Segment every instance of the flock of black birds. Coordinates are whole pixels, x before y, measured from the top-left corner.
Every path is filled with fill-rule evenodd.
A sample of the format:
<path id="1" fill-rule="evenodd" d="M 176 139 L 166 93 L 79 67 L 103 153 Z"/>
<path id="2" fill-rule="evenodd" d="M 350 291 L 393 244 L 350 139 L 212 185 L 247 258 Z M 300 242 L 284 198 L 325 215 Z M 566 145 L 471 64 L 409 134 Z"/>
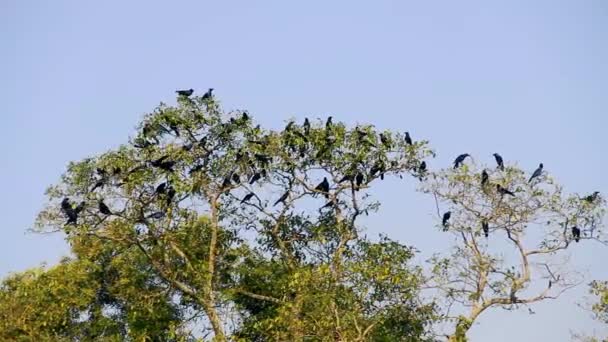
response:
<path id="1" fill-rule="evenodd" d="M 544 167 L 543 163 L 540 163 L 538 167 L 529 178 L 528 183 L 532 183 L 532 181 L 538 178 L 542 175 Z M 507 195 L 516 197 L 515 193 L 511 191 L 499 184 L 496 184 L 496 191 L 502 196 Z M 449 223 L 452 213 L 449 210 L 442 215 L 442 226 L 444 227 L 444 231 L 447 231 L 449 227 Z M 456 169 L 462 165 L 467 157 L 471 154 L 465 153 L 458 156 L 453 163 L 453 168 Z M 493 155 L 497 164 L 497 169 L 504 172 L 504 162 L 502 156 L 495 152 Z M 487 187 L 489 180 L 489 175 L 485 169 L 481 172 L 481 184 L 482 188 Z M 589 203 L 596 202 L 600 192 L 596 191 L 593 193 L 581 199 Z M 580 229 L 574 225 L 571 229 L 572 236 L 577 243 L 580 241 L 581 233 Z M 487 221 L 483 219 L 482 224 L 482 229 L 485 237 L 489 237 L 489 225 Z"/>
<path id="2" fill-rule="evenodd" d="M 266 167 L 273 161 L 271 157 L 261 153 L 254 153 L 253 160 L 249 159 L 250 166 L 254 169 L 253 175 L 248 179 L 248 183 L 252 185 L 267 175 Z M 75 207 L 67 196 L 61 203 L 61 210 L 67 218 L 66 225 L 77 224 L 79 214 L 85 209 L 86 202 L 82 201 Z M 366 177 L 363 172 L 357 171 L 343 176 L 337 183 L 351 182 L 353 189 L 357 192 L 364 183 Z M 171 204 L 177 192 L 168 181 L 158 185 L 155 190 L 155 194 L 165 198 L 167 205 Z M 149 165 L 167 172 L 173 172 L 176 162 L 166 155 L 157 159 L 149 161 Z M 241 184 L 241 177 L 235 171 L 225 177 L 221 185 L 222 192 L 229 192 L 233 184 Z M 303 133 L 298 130 L 293 130 L 293 122 L 289 122 L 284 131 L 294 132 L 306 140 L 310 133 L 311 123 L 306 117 L 302 126 Z M 98 168 L 97 173 L 99 178 L 89 192 L 103 188 L 108 182 L 110 177 L 106 170 Z M 330 182 L 325 176 L 322 181 L 314 188 L 315 194 L 322 193 L 327 200 L 330 194 Z M 376 162 L 369 171 L 369 177 L 373 178 L 378 174 L 382 180 L 387 169 L 383 162 Z M 376 143 L 367 138 L 368 133 L 357 127 L 355 131 L 360 141 L 374 147 Z M 101 198 L 98 202 L 98 211 L 105 216 L 116 215 Z M 458 156 L 453 163 L 453 168 L 458 169 L 471 154 L 465 153 Z M 379 133 L 380 143 L 387 149 L 392 148 L 392 141 L 383 133 Z M 516 197 L 515 193 L 496 183 L 496 191 L 502 196 L 506 195 Z M 541 162 L 538 168 L 534 171 L 528 182 L 530 183 L 543 174 L 543 165 Z M 443 214 L 442 223 L 444 230 L 448 229 L 452 213 L 448 211 Z M 176 90 L 178 97 L 187 98 L 194 94 L 194 89 Z M 492 154 L 496 161 L 498 170 L 504 171 L 504 159 L 497 153 Z M 273 206 L 286 202 L 291 194 L 289 189 L 274 202 Z M 427 170 L 427 163 L 423 160 L 417 168 L 420 181 Z M 481 172 L 481 186 L 486 187 L 489 182 L 489 175 L 485 169 Z M 162 212 L 155 212 L 140 219 L 144 222 L 146 218 L 159 219 L 166 215 Z M 250 192 L 240 200 L 241 204 L 248 203 L 253 197 L 257 197 L 256 193 Z M 147 140 L 141 145 L 133 144 L 138 148 L 144 148 L 160 142 L 154 137 L 154 143 Z M 580 228 L 572 227 L 572 235 L 577 243 L 580 239 Z M 583 199 L 588 202 L 594 202 L 598 197 L 599 193 L 597 191 Z M 333 119 L 330 115 L 325 124 L 325 128 L 328 132 L 332 130 L 333 124 Z M 174 122 L 169 122 L 170 129 L 174 132 L 176 136 L 180 136 L 179 128 Z M 489 236 L 489 224 L 485 219 L 482 223 L 482 229 L 485 236 Z M 213 96 L 213 88 L 209 88 L 207 92 L 202 96 L 202 100 L 210 100 Z M 404 140 L 407 145 L 414 145 L 409 132 L 405 132 Z M 236 155 L 237 163 L 249 155 L 240 150 Z M 197 144 L 206 150 L 207 138 L 203 136 Z M 197 164 L 191 168 L 190 174 L 202 170 L 203 165 Z M 249 120 L 248 112 L 243 112 L 240 120 L 244 122 Z M 143 136 L 149 136 L 149 126 L 143 126 Z M 122 174 L 119 167 L 112 170 L 112 175 Z M 331 207 L 335 205 L 334 201 L 330 201 L 321 208 Z M 127 177 L 131 173 L 146 166 L 139 166 L 127 173 Z M 250 141 L 250 143 L 265 145 L 265 141 Z M 194 146 L 190 145 L 186 149 L 189 150 Z M 235 119 L 230 119 L 233 124 Z"/>

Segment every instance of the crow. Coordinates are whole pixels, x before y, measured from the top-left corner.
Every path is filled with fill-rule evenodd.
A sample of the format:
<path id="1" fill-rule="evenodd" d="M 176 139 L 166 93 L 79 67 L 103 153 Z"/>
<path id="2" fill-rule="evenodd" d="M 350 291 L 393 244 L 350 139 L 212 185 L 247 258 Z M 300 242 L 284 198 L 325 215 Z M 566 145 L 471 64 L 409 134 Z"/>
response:
<path id="1" fill-rule="evenodd" d="M 214 89 L 215 88 L 209 88 L 207 92 L 202 96 L 202 100 L 207 100 L 211 99 L 213 95 L 212 93 Z"/>
<path id="2" fill-rule="evenodd" d="M 176 194 L 176 190 L 171 186 L 169 186 L 167 190 L 167 205 L 170 205 L 172 201 Z"/>
<path id="3" fill-rule="evenodd" d="M 482 229 L 486 238 L 489 236 L 489 226 L 487 221 L 485 220 L 483 220 L 482 223 Z"/>
<path id="4" fill-rule="evenodd" d="M 249 121 L 250 118 L 247 112 L 246 111 L 242 113 L 241 119 L 244 123 L 245 122 Z"/>
<path id="5" fill-rule="evenodd" d="M 275 206 L 280 203 L 284 203 L 287 199 L 289 196 L 290 191 L 287 191 L 275 202 L 273 206 Z"/>
<path id="6" fill-rule="evenodd" d="M 592 203 L 596 201 L 599 195 L 599 191 L 595 191 L 590 195 L 586 196 L 583 200 L 587 202 Z"/>
<path id="7" fill-rule="evenodd" d="M 457 169 L 463 163 L 466 158 L 470 156 L 468 153 L 466 153 L 458 156 L 454 161 L 454 167 L 452 168 Z"/>
<path id="8" fill-rule="evenodd" d="M 241 201 L 240 203 L 242 204 L 247 202 L 254 196 L 256 195 L 252 192 L 251 192 L 245 196 L 244 197 Z"/>
<path id="9" fill-rule="evenodd" d="M 330 185 L 326 177 L 324 177 L 323 181 L 316 186 L 315 190 L 320 191 L 325 193 L 325 197 L 329 196 L 328 195 Z"/>
<path id="10" fill-rule="evenodd" d="M 581 232 L 579 228 L 575 226 L 571 227 L 572 233 L 574 240 L 578 243 L 580 240 Z"/>
<path id="11" fill-rule="evenodd" d="M 168 185 L 167 182 L 163 182 L 156 187 L 155 192 L 155 193 L 160 194 L 164 194 L 166 192 L 167 186 Z"/>
<path id="12" fill-rule="evenodd" d="M 493 155 L 495 158 L 497 165 L 498 169 L 503 170 L 504 170 L 504 166 L 503 159 L 498 153 L 494 153 Z"/>
<path id="13" fill-rule="evenodd" d="M 294 123 L 294 121 L 290 121 L 286 126 L 284 130 L 287 132 L 287 131 L 291 131 L 293 127 Z"/>
<path id="14" fill-rule="evenodd" d="M 488 181 L 489 177 L 489 176 L 485 169 L 482 171 L 481 178 L 481 185 L 482 187 L 486 185 Z"/>
<path id="15" fill-rule="evenodd" d="M 250 185 L 252 185 L 262 177 L 262 175 L 258 172 L 256 172 L 252 177 L 249 182 Z"/>
<path id="16" fill-rule="evenodd" d="M 422 161 L 420 164 L 418 169 L 419 173 L 424 174 L 427 170 L 427 165 L 425 161 Z"/>
<path id="17" fill-rule="evenodd" d="M 303 125 L 305 134 L 308 135 L 310 131 L 310 128 L 311 126 L 308 118 L 305 118 Z"/>
<path id="18" fill-rule="evenodd" d="M 499 184 L 497 184 L 496 187 L 497 191 L 502 195 L 506 195 L 515 196 L 515 194 L 507 189 L 503 187 Z"/>
<path id="19" fill-rule="evenodd" d="M 232 174 L 232 181 L 237 184 L 240 184 L 240 177 L 236 172 Z"/>
<path id="20" fill-rule="evenodd" d="M 383 173 L 384 173 L 385 169 L 385 165 L 381 162 L 376 162 L 372 167 L 370 171 L 370 176 L 373 177 L 378 173 L 382 173 L 381 177 L 383 178 Z"/>
<path id="21" fill-rule="evenodd" d="M 413 143 L 411 138 L 409 132 L 405 132 L 405 137 L 404 139 L 407 145 L 412 145 Z"/>
<path id="22" fill-rule="evenodd" d="M 448 211 L 444 213 L 442 219 L 442 223 L 443 227 L 447 230 L 449 223 L 449 221 L 451 217 L 451 213 L 452 212 Z"/>
<path id="23" fill-rule="evenodd" d="M 332 116 L 329 116 L 326 122 L 326 129 L 331 129 L 333 123 L 332 120 L 333 120 Z"/>
<path id="24" fill-rule="evenodd" d="M 360 187 L 364 180 L 364 175 L 360 172 L 356 174 L 355 180 L 357 187 Z"/>
<path id="25" fill-rule="evenodd" d="M 176 90 L 176 92 L 179 96 L 188 97 L 192 95 L 194 91 L 193 89 L 190 89 L 186 90 Z"/>
<path id="26" fill-rule="evenodd" d="M 112 215 L 112 213 L 108 206 L 102 201 L 104 200 L 100 200 L 99 203 L 98 207 L 100 212 L 105 215 Z"/>
<path id="27" fill-rule="evenodd" d="M 538 168 L 534 171 L 533 175 L 530 177 L 529 182 L 530 183 L 533 179 L 538 177 L 542 175 L 543 167 L 543 163 L 540 163 Z"/>

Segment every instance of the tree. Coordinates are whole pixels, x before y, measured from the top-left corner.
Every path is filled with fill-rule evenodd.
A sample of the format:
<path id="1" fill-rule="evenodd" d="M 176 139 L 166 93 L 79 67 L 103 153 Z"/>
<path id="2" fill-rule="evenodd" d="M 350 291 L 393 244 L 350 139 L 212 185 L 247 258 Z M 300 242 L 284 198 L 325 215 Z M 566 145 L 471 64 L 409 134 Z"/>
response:
<path id="1" fill-rule="evenodd" d="M 432 154 L 425 140 L 413 143 L 402 134 L 375 131 L 371 125 L 348 128 L 340 122 L 289 124 L 281 131 L 268 131 L 255 124 L 247 112 L 224 113 L 210 92 L 202 97 L 179 94 L 177 107 L 163 104 L 146 116 L 130 143 L 98 156 L 70 164 L 60 183 L 48 189 L 49 205 L 39 214 L 36 230 L 65 232 L 76 259 L 33 277 L 35 282 L 58 270 L 65 270 L 65 296 L 74 295 L 80 287 L 107 293 L 96 309 L 90 304 L 100 299 L 92 295 L 68 304 L 71 320 L 60 319 L 68 314 L 61 306 L 48 333 L 74 338 L 81 322 L 75 313 L 86 314 L 86 326 L 97 327 L 100 335 L 126 339 L 192 339 L 198 336 L 212 336 L 216 340 L 334 340 L 423 341 L 431 338 L 429 328 L 437 311 L 432 303 L 423 303 L 418 293 L 424 279 L 420 268 L 410 264 L 415 250 L 385 237 L 375 242 L 360 237 L 359 217 L 374 213 L 379 204 L 370 200 L 369 190 L 372 184 L 390 176 L 422 176 L 421 161 Z M 20 288 L 28 286 L 27 273 L 8 280 L 3 295 L 10 296 Z M 109 333 L 107 320 L 116 316 L 123 317 Z M 27 332 L 13 329 L 12 338 L 26 338 Z M 35 302 L 42 301 L 50 287 L 43 287 Z M 13 319 L 29 318 L 31 314 L 23 313 Z"/>
<path id="2" fill-rule="evenodd" d="M 444 217 L 440 207 L 451 213 L 449 219 L 441 224 L 441 229 L 454 236 L 454 247 L 448 258 L 436 256 L 431 260 L 433 267 L 433 286 L 446 297 L 447 316 L 455 320 L 455 327 L 449 341 L 466 341 L 466 333 L 479 316 L 486 310 L 496 307 L 511 310 L 547 299 L 553 299 L 582 281 L 575 270 L 569 269 L 567 261 L 559 256 L 574 245 L 587 243 L 594 240 L 606 243 L 602 228 L 602 219 L 605 213 L 605 201 L 596 193 L 588 196 L 566 195 L 561 187 L 545 172 L 537 172 L 538 177 L 530 178 L 528 174 L 514 165 L 506 165 L 495 170 L 485 165 L 478 166 L 474 163 L 468 163 L 458 167 L 432 173 L 422 187 L 423 191 L 434 196 L 437 203 L 437 213 L 439 220 Z"/>

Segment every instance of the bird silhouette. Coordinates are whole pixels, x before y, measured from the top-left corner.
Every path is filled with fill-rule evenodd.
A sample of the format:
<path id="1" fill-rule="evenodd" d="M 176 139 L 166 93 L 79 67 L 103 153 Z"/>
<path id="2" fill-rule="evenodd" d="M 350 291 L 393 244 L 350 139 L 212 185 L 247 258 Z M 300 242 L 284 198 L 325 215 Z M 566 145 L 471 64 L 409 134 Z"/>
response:
<path id="1" fill-rule="evenodd" d="M 310 128 L 311 126 L 308 118 L 305 118 L 303 125 L 305 134 L 308 135 L 310 131 Z"/>
<path id="2" fill-rule="evenodd" d="M 444 213 L 442 219 L 442 224 L 445 229 L 446 230 L 447 230 L 449 223 L 449 221 L 451 217 L 451 211 L 448 211 Z"/>
<path id="3" fill-rule="evenodd" d="M 413 143 L 413 142 L 410 136 L 409 132 L 405 132 L 405 138 L 404 138 L 407 145 L 412 145 Z"/>
<path id="4" fill-rule="evenodd" d="M 487 221 L 485 220 L 483 220 L 482 223 L 482 229 L 486 238 L 489 236 L 489 225 Z"/>
<path id="5" fill-rule="evenodd" d="M 378 173 L 379 173 L 383 174 L 386 168 L 385 167 L 384 163 L 380 161 L 379 161 L 375 163 L 370 170 L 370 176 L 373 177 Z M 382 177 L 383 179 L 383 176 Z"/>
<path id="6" fill-rule="evenodd" d="M 272 205 L 275 206 L 280 203 L 284 203 L 287 199 L 289 196 L 290 191 L 287 191 Z"/>
<path id="7" fill-rule="evenodd" d="M 574 225 L 571 229 L 574 240 L 578 243 L 580 240 L 581 232 L 579 228 L 575 226 Z"/>
<path id="8" fill-rule="evenodd" d="M 168 205 L 170 205 L 172 201 L 176 194 L 176 189 L 171 186 L 169 186 L 167 190 L 166 199 L 167 206 Z"/>
<path id="9" fill-rule="evenodd" d="M 244 196 L 244 197 L 241 201 L 240 203 L 242 204 L 247 202 L 254 196 L 256 195 L 252 192 L 251 192 Z"/>
<path id="10" fill-rule="evenodd" d="M 77 224 L 78 214 L 79 211 L 73 208 L 69 198 L 68 199 L 67 197 L 62 200 L 61 205 L 61 209 L 66 216 L 67 216 L 68 220 L 65 224 Z"/>
<path id="11" fill-rule="evenodd" d="M 597 199 L 599 195 L 599 191 L 595 191 L 590 195 L 586 196 L 584 199 L 584 201 L 591 203 L 595 202 Z"/>
<path id="12" fill-rule="evenodd" d="M 240 184 L 240 177 L 236 172 L 232 174 L 232 181 L 237 184 Z"/>
<path id="13" fill-rule="evenodd" d="M 249 120 L 250 118 L 247 112 L 245 111 L 244 111 L 241 116 L 241 120 L 244 122 L 250 121 Z"/>
<path id="14" fill-rule="evenodd" d="M 499 184 L 496 184 L 496 188 L 498 192 L 502 195 L 506 195 L 515 196 L 515 194 L 507 189 L 503 187 Z"/>
<path id="15" fill-rule="evenodd" d="M 466 158 L 470 156 L 468 153 L 466 153 L 458 156 L 454 161 L 454 167 L 452 168 L 457 169 L 463 163 Z"/>
<path id="16" fill-rule="evenodd" d="M 359 188 L 362 184 L 364 180 L 364 176 L 363 173 L 360 172 L 356 174 L 355 180 L 357 188 Z"/>
<path id="17" fill-rule="evenodd" d="M 482 171 L 481 178 L 481 185 L 482 187 L 486 185 L 488 181 L 489 177 L 489 176 L 485 169 Z"/>
<path id="18" fill-rule="evenodd" d="M 213 95 L 212 93 L 214 89 L 215 88 L 209 88 L 207 92 L 202 96 L 202 100 L 207 100 L 211 99 Z"/>
<path id="19" fill-rule="evenodd" d="M 179 96 L 188 97 L 192 95 L 194 91 L 193 89 L 190 89 L 186 90 L 176 90 L 176 92 Z"/>
<path id="20" fill-rule="evenodd" d="M 112 215 L 112 211 L 109 208 L 103 201 L 104 200 L 100 200 L 98 205 L 99 209 L 100 212 L 105 215 Z"/>
<path id="21" fill-rule="evenodd" d="M 381 143 L 386 149 L 391 149 L 392 147 L 391 143 L 389 139 L 384 133 L 381 133 L 379 134 Z"/>
<path id="22" fill-rule="evenodd" d="M 503 170 L 504 170 L 504 165 L 502 156 L 497 153 L 494 153 L 493 155 L 495 158 L 497 165 L 498 169 Z"/>
<path id="23" fill-rule="evenodd" d="M 534 179 L 541 176 L 543 171 L 543 163 L 540 163 L 538 168 L 534 171 L 533 175 L 530 177 L 529 182 L 530 183 Z"/>
<path id="24" fill-rule="evenodd" d="M 329 116 L 326 122 L 326 129 L 330 130 L 333 124 L 332 120 L 333 120 L 332 116 Z"/>
<path id="25" fill-rule="evenodd" d="M 330 186 L 328 181 L 326 177 L 324 177 L 323 181 L 316 186 L 315 190 L 323 192 L 325 197 L 328 197 L 329 188 Z"/>
<path id="26" fill-rule="evenodd" d="M 231 181 L 231 177 L 230 176 L 226 176 L 228 177 L 225 177 L 221 186 L 222 191 L 223 190 L 231 186 L 232 185 Z"/>
<path id="27" fill-rule="evenodd" d="M 155 192 L 155 193 L 160 194 L 164 194 L 166 192 L 167 184 L 168 186 L 167 182 L 163 182 L 156 187 Z"/>

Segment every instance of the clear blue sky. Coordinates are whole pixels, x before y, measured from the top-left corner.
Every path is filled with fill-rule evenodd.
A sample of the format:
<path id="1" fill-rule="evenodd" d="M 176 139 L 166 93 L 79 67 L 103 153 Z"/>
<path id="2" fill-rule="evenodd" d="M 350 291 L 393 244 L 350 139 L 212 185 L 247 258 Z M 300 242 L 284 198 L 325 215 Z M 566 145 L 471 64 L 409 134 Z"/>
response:
<path id="1" fill-rule="evenodd" d="M 46 261 L 53 262 L 68 251 L 60 236 L 37 236 L 24 233 L 44 203 L 43 189 L 58 180 L 68 162 L 99 153 L 126 141 L 141 115 L 162 101 L 173 102 L 175 88 L 214 88 L 227 109 L 247 108 L 262 124 L 279 128 L 288 117 L 331 115 L 349 123 L 370 122 L 379 127 L 411 132 L 414 138 L 428 138 L 440 156 L 431 162 L 434 167 L 445 165 L 462 151 L 472 153 L 478 161 L 491 161 L 491 153 L 497 152 L 531 171 L 540 162 L 572 192 L 608 191 L 607 165 L 608 129 L 608 3 L 604 1 L 303 1 L 156 1 L 47 1 L 5 0 L 0 2 L 0 146 L 1 214 L 0 276 Z M 520 312 L 494 312 L 485 314 L 471 334 L 472 341 L 569 341 L 569 329 L 590 331 L 599 327 L 576 304 L 587 289 L 582 287 L 554 302 L 537 306 L 535 316 Z M 375 195 L 385 202 L 380 216 L 368 223 L 374 232 L 383 231 L 428 253 L 445 248 L 445 242 L 433 227 L 431 200 L 411 191 L 413 182 L 395 186 L 381 186 Z M 591 243 L 579 244 L 572 253 L 572 261 L 597 278 L 608 279 L 608 250 Z"/>

